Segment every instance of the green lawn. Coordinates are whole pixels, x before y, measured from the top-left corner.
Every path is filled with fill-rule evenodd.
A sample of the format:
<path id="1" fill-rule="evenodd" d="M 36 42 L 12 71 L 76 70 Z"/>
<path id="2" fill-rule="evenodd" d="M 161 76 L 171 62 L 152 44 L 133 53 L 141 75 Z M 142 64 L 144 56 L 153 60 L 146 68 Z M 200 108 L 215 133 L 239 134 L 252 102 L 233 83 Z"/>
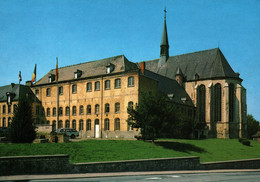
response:
<path id="1" fill-rule="evenodd" d="M 239 143 L 237 139 L 218 139 L 196 140 L 177 140 L 159 140 L 154 143 L 139 141 L 113 140 L 88 140 L 79 142 L 61 143 L 31 144 L 0 144 L 0 156 L 10 156 L 35 155 L 69 154 L 70 158 L 70 162 L 74 163 L 83 162 L 106 161 L 128 160 L 139 159 L 173 157 L 192 156 L 198 156 L 201 158 L 201 162 L 218 161 L 232 160 L 239 159 L 260 158 L 260 142 L 251 141 L 251 146 L 245 146 Z"/>

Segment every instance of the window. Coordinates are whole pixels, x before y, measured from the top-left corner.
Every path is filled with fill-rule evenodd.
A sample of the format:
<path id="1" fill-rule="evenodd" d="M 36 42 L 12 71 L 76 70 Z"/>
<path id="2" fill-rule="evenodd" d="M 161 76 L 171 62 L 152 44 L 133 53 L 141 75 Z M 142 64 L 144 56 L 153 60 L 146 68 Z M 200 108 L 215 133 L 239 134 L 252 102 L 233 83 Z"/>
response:
<path id="1" fill-rule="evenodd" d="M 106 118 L 104 123 L 105 125 L 104 131 L 105 129 L 105 131 L 109 130 L 109 120 L 110 119 Z"/>
<path id="2" fill-rule="evenodd" d="M 77 85 L 72 85 L 72 93 L 75 94 L 77 93 Z"/>
<path id="3" fill-rule="evenodd" d="M 3 105 L 2 109 L 2 113 L 5 114 L 6 112 L 6 105 Z"/>
<path id="4" fill-rule="evenodd" d="M 108 103 L 106 103 L 105 106 L 105 113 L 109 113 L 110 111 L 110 107 Z"/>
<path id="5" fill-rule="evenodd" d="M 54 106 L 53 110 L 53 114 L 51 115 L 56 116 L 56 108 Z"/>
<path id="6" fill-rule="evenodd" d="M 17 108 L 17 105 L 15 103 L 13 107 L 13 112 L 15 112 Z"/>
<path id="7" fill-rule="evenodd" d="M 88 105 L 87 108 L 87 113 L 88 115 L 91 114 L 91 105 Z"/>
<path id="8" fill-rule="evenodd" d="M 196 89 L 198 89 L 197 92 L 197 102 L 199 122 L 205 122 L 205 102 L 206 104 L 205 98 L 206 100 L 205 93 L 205 85 L 201 85 Z"/>
<path id="9" fill-rule="evenodd" d="M 74 78 L 77 78 L 78 76 L 77 72 L 74 72 Z"/>
<path id="10" fill-rule="evenodd" d="M 75 129 L 76 129 L 76 120 L 73 120 L 72 123 L 72 128 Z"/>
<path id="11" fill-rule="evenodd" d="M 234 84 L 229 84 L 229 122 L 233 122 L 234 120 L 234 105 L 235 95 Z"/>
<path id="12" fill-rule="evenodd" d="M 63 124 L 62 120 L 59 120 L 58 124 L 58 128 L 63 128 Z"/>
<path id="13" fill-rule="evenodd" d="M 84 121 L 81 119 L 79 122 L 79 131 L 83 130 L 84 128 Z"/>
<path id="14" fill-rule="evenodd" d="M 215 115 L 215 121 L 218 122 L 216 121 L 221 121 L 221 86 L 219 83 L 214 86 L 215 94 L 215 112 L 214 117 Z"/>
<path id="15" fill-rule="evenodd" d="M 91 120 L 89 119 L 88 118 L 87 123 L 86 130 L 89 131 L 91 130 Z"/>
<path id="16" fill-rule="evenodd" d="M 50 74 L 48 78 L 49 83 L 53 82 L 55 79 L 55 75 L 54 74 Z"/>
<path id="17" fill-rule="evenodd" d="M 115 131 L 118 130 L 120 130 L 120 120 L 121 119 L 117 118 L 116 117 L 114 126 L 115 128 L 114 127 Z"/>
<path id="18" fill-rule="evenodd" d="M 128 108 L 132 110 L 133 108 L 133 102 L 131 101 L 129 102 L 128 103 Z"/>
<path id="19" fill-rule="evenodd" d="M 79 110 L 79 114 L 82 115 L 84 114 L 84 109 L 83 105 L 81 105 Z"/>
<path id="20" fill-rule="evenodd" d="M 6 118 L 4 116 L 3 121 L 2 127 L 6 127 Z"/>
<path id="21" fill-rule="evenodd" d="M 105 83 L 105 87 L 106 91 L 108 89 L 110 89 L 110 80 L 106 80 Z"/>
<path id="22" fill-rule="evenodd" d="M 35 95 L 39 95 L 39 90 L 37 88 L 35 91 Z"/>
<path id="23" fill-rule="evenodd" d="M 65 128 L 70 128 L 70 122 L 71 121 L 67 120 L 65 122 Z"/>
<path id="24" fill-rule="evenodd" d="M 121 79 L 119 78 L 115 80 L 115 88 L 121 88 Z"/>
<path id="25" fill-rule="evenodd" d="M 12 113 L 11 112 L 11 105 L 8 105 L 8 114 Z"/>
<path id="26" fill-rule="evenodd" d="M 72 109 L 72 115 L 76 115 L 76 106 L 73 106 Z"/>
<path id="27" fill-rule="evenodd" d="M 75 80 L 76 78 L 80 78 L 82 75 L 82 71 L 80 70 L 76 70 L 78 71 L 74 72 L 74 76 Z"/>
<path id="28" fill-rule="evenodd" d="M 99 114 L 99 104 L 96 104 L 95 107 L 95 114 Z"/>
<path id="29" fill-rule="evenodd" d="M 87 90 L 88 92 L 92 91 L 92 83 L 90 82 L 88 83 L 87 84 Z"/>
<path id="30" fill-rule="evenodd" d="M 46 90 L 46 96 L 49 97 L 51 96 L 51 90 L 52 89 L 48 88 Z"/>
<path id="31" fill-rule="evenodd" d="M 115 113 L 121 112 L 120 111 L 120 103 L 116 102 L 118 103 L 115 103 Z"/>
<path id="32" fill-rule="evenodd" d="M 59 95 L 63 95 L 63 86 L 60 86 L 58 92 L 59 90 Z"/>
<path id="33" fill-rule="evenodd" d="M 50 121 L 48 119 L 47 122 L 48 126 L 50 123 Z"/>
<path id="34" fill-rule="evenodd" d="M 52 123 L 52 131 L 55 131 L 56 129 L 56 123 L 55 119 Z"/>
<path id="35" fill-rule="evenodd" d="M 59 111 L 57 112 L 59 112 L 59 116 L 62 116 L 63 114 L 63 108 L 61 107 L 59 107 Z"/>
<path id="36" fill-rule="evenodd" d="M 128 86 L 134 86 L 134 77 L 128 77 Z"/>
<path id="37" fill-rule="evenodd" d="M 132 121 L 130 118 L 129 122 L 130 123 L 127 122 L 127 131 L 132 131 L 133 129 L 132 125 L 130 124 L 128 124 L 133 122 Z"/>
<path id="38" fill-rule="evenodd" d="M 46 110 L 47 116 L 50 116 L 50 108 L 47 108 L 47 112 Z"/>
<path id="39" fill-rule="evenodd" d="M 95 83 L 95 91 L 99 91 L 100 89 L 100 82 L 98 81 L 96 82 Z"/>
<path id="40" fill-rule="evenodd" d="M 67 105 L 66 110 L 66 114 L 65 112 L 66 116 L 68 116 L 70 115 L 70 109 Z"/>
<path id="41" fill-rule="evenodd" d="M 9 116 L 8 121 L 7 127 L 10 127 L 12 118 L 10 117 Z"/>

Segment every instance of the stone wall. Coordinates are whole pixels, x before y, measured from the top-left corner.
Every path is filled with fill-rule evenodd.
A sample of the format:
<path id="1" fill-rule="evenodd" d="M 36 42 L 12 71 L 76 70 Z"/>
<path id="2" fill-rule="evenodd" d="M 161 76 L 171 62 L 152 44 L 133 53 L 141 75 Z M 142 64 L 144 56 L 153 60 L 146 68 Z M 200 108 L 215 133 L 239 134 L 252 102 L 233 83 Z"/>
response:
<path id="1" fill-rule="evenodd" d="M 39 133 L 50 133 L 52 130 L 52 125 L 47 124 L 44 124 L 40 125 L 36 125 L 36 131 Z"/>
<path id="2" fill-rule="evenodd" d="M 233 161 L 216 162 L 200 163 L 200 157 L 190 157 L 168 158 L 151 159 L 131 160 L 123 161 L 101 162 L 93 162 L 85 163 L 69 164 L 69 155 L 46 155 L 44 156 L 31 156 L 9 157 L 0 157 L 0 176 L 17 175 L 42 174 L 51 174 L 86 173 L 93 173 L 116 172 L 125 172 L 148 171 L 163 171 L 186 170 L 205 170 L 228 169 L 260 169 L 260 158 L 258 159 L 239 160 Z"/>
<path id="3" fill-rule="evenodd" d="M 0 176 L 14 175 L 35 174 L 58 174 L 66 173 L 70 172 L 71 167 L 69 163 L 69 156 L 67 155 L 47 155 L 43 156 L 30 156 L 8 157 L 0 157 Z"/>
<path id="4" fill-rule="evenodd" d="M 203 170 L 207 170 L 224 169 L 260 169 L 260 160 L 259 158 L 257 159 L 253 159 L 241 160 L 223 161 L 217 162 L 213 162 L 201 163 L 201 169 Z"/>
<path id="5" fill-rule="evenodd" d="M 93 173 L 110 172 L 141 171 L 159 171 L 180 170 L 194 170 L 199 168 L 200 166 L 200 161 L 199 157 L 182 157 L 178 158 L 166 158 L 152 159 L 134 160 L 122 161 L 106 162 L 102 162 L 84 163 L 74 164 L 73 168 L 73 172 L 76 173 Z"/>

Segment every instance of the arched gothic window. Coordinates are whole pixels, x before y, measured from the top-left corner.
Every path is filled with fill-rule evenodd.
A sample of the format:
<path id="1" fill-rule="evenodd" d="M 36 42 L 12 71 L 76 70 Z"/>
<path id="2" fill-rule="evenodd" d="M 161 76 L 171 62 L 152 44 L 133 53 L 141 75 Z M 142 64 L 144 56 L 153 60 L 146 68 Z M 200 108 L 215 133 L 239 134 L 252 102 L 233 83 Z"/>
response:
<path id="1" fill-rule="evenodd" d="M 216 122 L 221 121 L 221 107 L 222 103 L 221 100 L 222 102 L 221 91 L 221 86 L 218 82 L 214 87 L 215 93 L 215 114 L 214 112 L 215 120 Z"/>
<path id="2" fill-rule="evenodd" d="M 230 83 L 232 84 L 229 84 L 229 122 L 233 122 L 234 120 L 234 101 L 235 97 L 234 88 L 234 84 Z"/>
<path id="3" fill-rule="evenodd" d="M 200 85 L 197 89 L 197 100 L 198 114 L 199 122 L 205 122 L 205 102 L 206 104 L 205 99 L 206 99 L 205 94 L 205 85 Z"/>

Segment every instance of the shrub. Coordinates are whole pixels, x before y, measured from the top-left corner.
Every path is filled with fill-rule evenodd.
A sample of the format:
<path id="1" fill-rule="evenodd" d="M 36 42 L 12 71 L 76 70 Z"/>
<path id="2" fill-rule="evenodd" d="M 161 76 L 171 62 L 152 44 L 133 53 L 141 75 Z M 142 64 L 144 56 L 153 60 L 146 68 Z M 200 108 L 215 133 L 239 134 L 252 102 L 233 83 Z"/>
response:
<path id="1" fill-rule="evenodd" d="M 248 139 L 240 138 L 239 137 L 239 142 L 243 144 L 243 145 L 250 146 L 250 141 Z"/>

